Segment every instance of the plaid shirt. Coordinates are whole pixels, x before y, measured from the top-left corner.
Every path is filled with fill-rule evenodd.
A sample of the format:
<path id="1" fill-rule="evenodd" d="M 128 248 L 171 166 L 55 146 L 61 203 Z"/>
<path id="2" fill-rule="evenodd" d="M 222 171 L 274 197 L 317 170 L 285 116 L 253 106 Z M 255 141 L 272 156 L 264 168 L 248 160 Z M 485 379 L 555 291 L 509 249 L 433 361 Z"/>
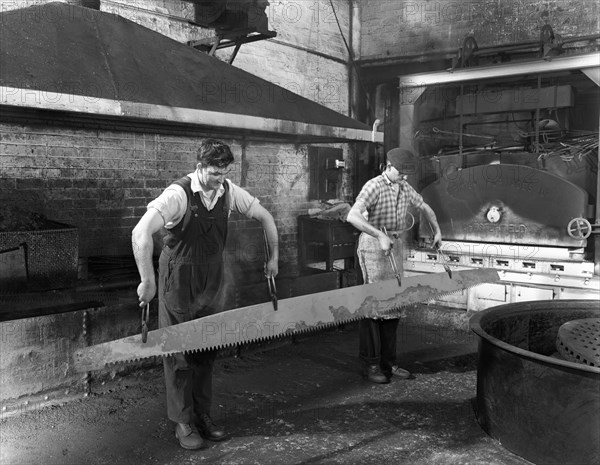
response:
<path id="1" fill-rule="evenodd" d="M 422 206 L 423 200 L 422 196 L 416 192 L 414 188 L 404 181 L 399 184 L 395 184 L 390 181 L 384 173 L 367 181 L 356 199 L 356 203 L 362 213 L 368 212 L 368 220 L 374 227 L 379 228 L 384 227 L 390 231 L 400 231 L 406 229 L 406 217 L 409 204 L 419 209 Z"/>

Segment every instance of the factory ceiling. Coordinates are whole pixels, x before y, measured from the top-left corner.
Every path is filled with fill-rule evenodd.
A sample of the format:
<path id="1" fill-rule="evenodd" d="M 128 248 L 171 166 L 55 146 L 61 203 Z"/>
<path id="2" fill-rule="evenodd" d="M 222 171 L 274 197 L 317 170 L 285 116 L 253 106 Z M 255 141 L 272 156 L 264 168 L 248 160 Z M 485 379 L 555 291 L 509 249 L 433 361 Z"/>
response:
<path id="1" fill-rule="evenodd" d="M 58 2 L 0 13 L 0 106 L 2 113 L 31 112 L 56 115 L 59 120 L 63 117 L 115 121 L 128 121 L 165 127 L 171 126 L 204 130 L 211 133 L 231 134 L 240 137 L 273 139 L 296 143 L 352 141 L 371 141 L 382 142 L 383 134 L 372 131 L 371 127 L 215 58 L 116 15 Z"/>

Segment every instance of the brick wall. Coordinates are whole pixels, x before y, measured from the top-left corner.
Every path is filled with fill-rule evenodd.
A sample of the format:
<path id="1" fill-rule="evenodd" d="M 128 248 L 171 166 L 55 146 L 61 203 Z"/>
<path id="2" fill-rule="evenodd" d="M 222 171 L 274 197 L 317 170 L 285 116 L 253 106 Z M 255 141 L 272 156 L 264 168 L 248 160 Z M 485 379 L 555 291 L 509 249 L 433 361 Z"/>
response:
<path id="1" fill-rule="evenodd" d="M 160 148 L 160 141 L 150 135 L 117 132 L 113 133 L 81 129 L 38 125 L 28 126 L 4 123 L 0 125 L 0 146 L 2 177 L 2 187 L 0 194 L 4 202 L 18 204 L 29 210 L 40 210 L 51 219 L 80 227 L 80 255 L 123 253 L 132 228 L 143 212 L 143 204 L 164 185 L 158 173 L 159 162 L 156 155 Z M 169 170 L 180 167 L 177 161 L 170 165 Z"/>
<path id="2" fill-rule="evenodd" d="M 539 39 L 540 29 L 547 19 L 555 32 L 565 37 L 598 33 L 600 29 L 600 8 L 597 0 L 552 0 L 548 1 L 532 0 L 418 0 L 414 1 L 386 0 L 377 1 L 359 0 L 361 5 L 361 59 L 416 55 L 442 51 L 455 50 L 462 45 L 464 38 L 472 32 L 479 46 L 491 46 Z M 547 11 L 547 18 L 541 15 Z"/>
<path id="3" fill-rule="evenodd" d="M 41 212 L 51 219 L 79 227 L 80 234 L 80 256 L 131 254 L 130 238 L 131 230 L 145 211 L 147 203 L 158 195 L 172 181 L 194 170 L 196 162 L 196 153 L 201 137 L 170 136 L 158 134 L 58 128 L 39 125 L 30 126 L 0 123 L 0 145 L 2 181 L 0 200 Z M 244 155 L 239 141 L 226 140 L 232 147 L 236 160 L 231 179 L 257 197 L 275 218 L 281 234 L 283 263 L 293 263 L 295 259 L 295 217 L 307 211 L 307 163 L 305 147 L 250 143 L 244 149 Z M 262 267 L 262 235 L 258 223 L 234 215 L 232 219 L 232 231 L 228 244 L 229 254 L 249 267 Z M 242 238 L 245 229 L 256 229 L 252 245 Z M 259 258 L 254 252 L 256 248 L 261 253 Z"/>

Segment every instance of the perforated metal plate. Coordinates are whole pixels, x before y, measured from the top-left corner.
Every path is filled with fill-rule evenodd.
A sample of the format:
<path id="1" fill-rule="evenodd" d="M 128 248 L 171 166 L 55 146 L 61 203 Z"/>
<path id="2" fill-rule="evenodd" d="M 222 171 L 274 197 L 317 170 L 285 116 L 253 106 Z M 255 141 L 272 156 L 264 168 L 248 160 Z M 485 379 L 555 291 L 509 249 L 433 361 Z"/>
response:
<path id="1" fill-rule="evenodd" d="M 589 318 L 585 319 L 573 320 L 563 324 L 559 329 L 556 344 L 558 352 L 567 360 L 574 362 L 585 364 L 589 366 L 600 367 L 600 318 Z"/>

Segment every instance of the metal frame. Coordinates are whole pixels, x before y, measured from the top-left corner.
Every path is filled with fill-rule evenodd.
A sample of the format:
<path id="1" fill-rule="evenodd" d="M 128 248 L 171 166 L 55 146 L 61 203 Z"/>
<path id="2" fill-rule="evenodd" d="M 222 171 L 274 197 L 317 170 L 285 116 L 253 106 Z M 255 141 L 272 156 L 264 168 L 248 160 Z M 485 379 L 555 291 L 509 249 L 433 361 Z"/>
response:
<path id="1" fill-rule="evenodd" d="M 238 31 L 238 35 L 217 34 L 216 38 L 212 39 L 205 39 L 187 42 L 188 44 L 194 48 L 207 53 L 211 56 L 214 56 L 217 50 L 231 47 L 235 47 L 228 61 L 229 64 L 232 64 L 240 49 L 243 44 L 269 39 L 276 37 L 277 33 L 273 31 L 259 32 L 252 30 L 247 30 L 242 32 Z"/>

